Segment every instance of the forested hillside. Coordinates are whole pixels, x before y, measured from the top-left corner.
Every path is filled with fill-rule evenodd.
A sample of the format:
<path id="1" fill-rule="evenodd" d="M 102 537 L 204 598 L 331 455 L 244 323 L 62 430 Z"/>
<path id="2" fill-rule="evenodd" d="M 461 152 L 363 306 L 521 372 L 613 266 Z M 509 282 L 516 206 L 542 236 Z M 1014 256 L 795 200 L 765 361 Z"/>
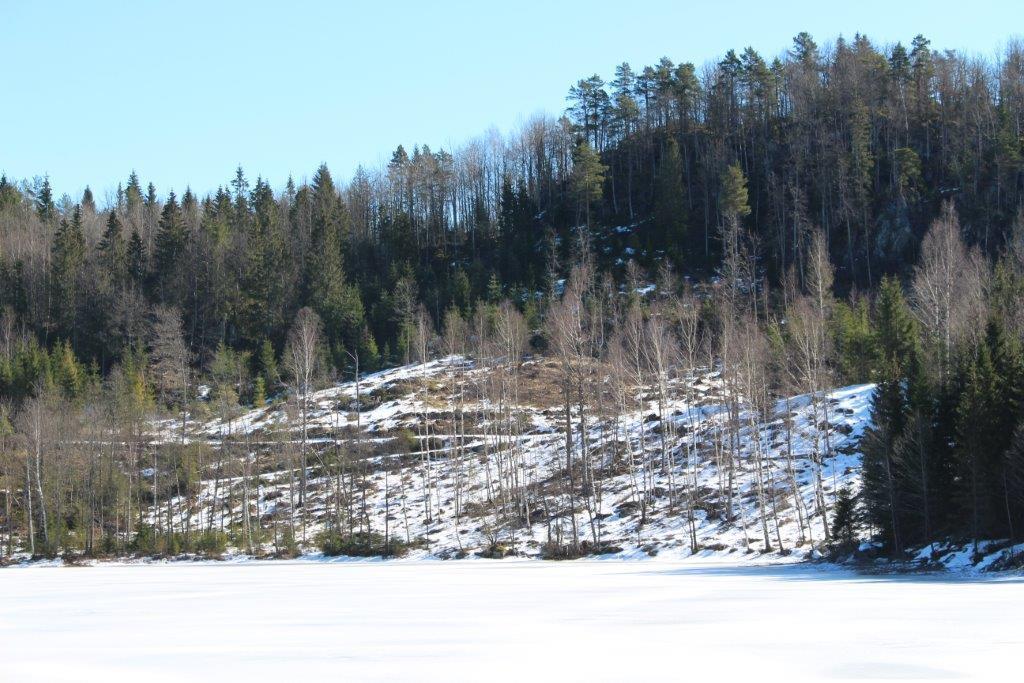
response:
<path id="1" fill-rule="evenodd" d="M 301 542 L 343 552 L 392 554 L 392 525 L 415 504 L 420 534 L 449 523 L 446 549 L 462 548 L 460 522 L 471 517 L 477 547 L 501 555 L 520 534 L 540 534 L 544 555 L 563 557 L 602 550 L 601 521 L 642 546 L 649 526 L 685 533 L 689 550 L 700 549 L 699 525 L 742 530 L 743 547 L 767 552 L 805 545 L 851 548 L 870 536 L 894 556 L 937 539 L 1018 539 L 1024 525 L 1024 47 L 1012 40 L 991 60 L 933 48 L 925 37 L 883 47 L 860 35 L 822 47 L 802 32 L 779 58 L 767 58 L 748 48 L 702 66 L 670 61 L 584 78 L 569 88 L 565 115 L 533 118 L 516 132 L 470 140 L 457 149 L 397 148 L 386 167 L 349 169 L 339 183 L 325 165 L 277 190 L 242 169 L 212 195 L 150 185 L 133 170 L 109 198 L 56 196 L 60 178 L 0 179 L 0 477 L 3 553 L 171 553 L 232 545 L 253 552 L 293 552 Z M 367 372 L 441 359 L 443 381 L 364 402 L 359 389 Z M 853 421 L 834 388 L 872 383 L 870 420 Z M 408 422 L 367 429 L 381 403 L 402 397 Z M 344 380 L 343 402 L 320 404 L 326 390 Z M 316 413 L 342 421 L 310 427 Z M 256 415 L 275 418 L 254 431 Z M 602 503 L 604 484 L 618 497 Z M 404 543 L 414 544 L 407 515 Z"/>

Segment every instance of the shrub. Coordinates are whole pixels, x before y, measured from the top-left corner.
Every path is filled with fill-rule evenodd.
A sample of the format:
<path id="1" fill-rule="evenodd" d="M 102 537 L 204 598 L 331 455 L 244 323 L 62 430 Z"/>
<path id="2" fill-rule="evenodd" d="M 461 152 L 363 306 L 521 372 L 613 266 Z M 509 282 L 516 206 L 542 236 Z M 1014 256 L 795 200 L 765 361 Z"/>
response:
<path id="1" fill-rule="evenodd" d="M 493 541 L 476 553 L 479 557 L 487 559 L 502 559 L 515 553 L 504 543 Z"/>
<path id="2" fill-rule="evenodd" d="M 296 540 L 292 526 L 286 526 L 284 530 L 279 536 L 275 537 L 275 555 L 280 558 L 292 558 L 297 557 L 301 554 L 301 550 Z"/>
<path id="3" fill-rule="evenodd" d="M 335 531 L 324 531 L 317 538 L 318 545 L 323 553 L 328 556 L 377 557 L 399 557 L 405 555 L 410 547 L 402 541 L 391 536 L 386 542 L 383 535 L 375 533 L 358 532 L 349 536 L 345 536 Z"/>
<path id="4" fill-rule="evenodd" d="M 587 556 L 591 556 L 620 553 L 624 549 L 609 542 L 603 542 L 596 545 L 587 540 L 582 540 L 576 549 L 570 544 L 560 544 L 551 542 L 545 544 L 541 547 L 540 558 L 554 560 L 566 560 L 577 559 Z"/>
<path id="5" fill-rule="evenodd" d="M 203 531 L 195 538 L 195 551 L 209 557 L 220 557 L 225 551 L 227 547 L 227 535 L 220 531 Z"/>
<path id="6" fill-rule="evenodd" d="M 131 543 L 131 549 L 135 552 L 142 555 L 157 555 L 162 544 L 159 537 L 154 527 L 150 525 L 140 525 L 136 530 L 135 536 Z"/>

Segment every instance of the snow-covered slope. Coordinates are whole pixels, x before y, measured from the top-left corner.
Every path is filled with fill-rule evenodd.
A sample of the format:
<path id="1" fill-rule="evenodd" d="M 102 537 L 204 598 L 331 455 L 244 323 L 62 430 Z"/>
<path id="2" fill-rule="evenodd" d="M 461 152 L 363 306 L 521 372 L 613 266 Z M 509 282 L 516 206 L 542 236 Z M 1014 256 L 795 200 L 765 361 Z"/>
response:
<path id="1" fill-rule="evenodd" d="M 589 482 L 575 492 L 565 490 L 566 440 L 564 414 L 551 361 L 531 360 L 522 367 L 520 401 L 499 406 L 484 389 L 488 372 L 463 359 L 455 357 L 380 372 L 363 378 L 357 390 L 351 381 L 310 395 L 307 413 L 308 500 L 300 507 L 301 418 L 295 398 L 226 419 L 189 423 L 189 438 L 222 447 L 233 467 L 218 466 L 218 476 L 204 479 L 198 496 L 176 500 L 173 518 L 200 528 L 242 526 L 244 505 L 264 530 L 288 520 L 300 529 L 310 551 L 317 532 L 336 523 L 411 543 L 413 556 L 459 557 L 487 550 L 533 556 L 571 542 L 574 526 L 583 546 L 619 556 L 770 553 L 777 557 L 806 558 L 826 536 L 819 501 L 829 511 L 841 486 L 858 486 L 857 440 L 867 423 L 872 385 L 838 388 L 813 403 L 807 395 L 779 400 L 770 413 L 752 421 L 725 410 L 723 384 L 714 372 L 690 380 L 689 390 L 672 392 L 691 400 L 671 400 L 659 409 L 652 398 L 615 417 L 596 408 L 588 423 Z M 572 435 L 574 457 L 579 458 L 584 446 L 577 429 Z M 690 511 L 697 544 L 691 548 Z M 171 441 L 172 424 L 159 433 Z M 737 429 L 738 441 L 731 441 L 729 425 Z M 515 498 L 526 511 L 517 516 Z"/>

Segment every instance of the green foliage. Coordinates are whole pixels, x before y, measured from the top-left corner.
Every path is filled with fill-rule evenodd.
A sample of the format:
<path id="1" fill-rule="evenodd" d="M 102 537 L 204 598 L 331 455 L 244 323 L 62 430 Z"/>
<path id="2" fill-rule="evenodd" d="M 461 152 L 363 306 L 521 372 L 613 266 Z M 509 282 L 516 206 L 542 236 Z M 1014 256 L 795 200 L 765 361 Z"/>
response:
<path id="1" fill-rule="evenodd" d="M 120 285 L 127 281 L 130 273 L 129 246 L 123 235 L 122 224 L 115 210 L 109 213 L 107 224 L 100 242 L 98 246 L 99 258 L 103 272 L 108 279 L 110 285 Z"/>
<path id="2" fill-rule="evenodd" d="M 961 370 L 962 386 L 956 411 L 957 455 L 960 486 L 957 493 L 965 518 L 970 520 L 970 530 L 974 538 L 987 533 L 1009 532 L 1013 527 L 1015 515 L 1010 500 L 1017 488 L 1014 481 L 1017 474 L 1010 469 L 1014 432 L 1020 416 L 1021 392 L 1024 387 L 1024 360 L 1019 341 L 1008 336 L 998 321 L 993 320 L 988 323 L 985 338 Z"/>
<path id="3" fill-rule="evenodd" d="M 209 373 L 214 385 L 214 398 L 224 411 L 231 411 L 238 403 L 241 396 L 249 394 L 249 375 L 250 355 L 247 351 L 238 352 L 221 342 L 218 346 L 210 365 Z"/>
<path id="4" fill-rule="evenodd" d="M 840 548 L 849 549 L 853 547 L 856 541 L 859 516 L 856 499 L 848 487 L 843 487 L 838 490 L 833 511 L 831 533 L 834 543 Z"/>
<path id="5" fill-rule="evenodd" d="M 849 383 L 864 383 L 871 380 L 873 371 L 877 363 L 877 354 L 868 305 L 866 299 L 861 299 L 852 305 L 840 301 L 835 304 L 832 318 L 830 322 L 835 346 L 837 368 L 842 381 Z"/>
<path id="6" fill-rule="evenodd" d="M 265 381 L 262 375 L 258 375 L 254 381 L 252 405 L 256 408 L 262 408 L 266 406 L 266 390 Z"/>
<path id="7" fill-rule="evenodd" d="M 377 371 L 380 366 L 381 359 L 376 342 L 368 327 L 364 326 L 360 335 L 359 348 L 360 373 Z"/>
<path id="8" fill-rule="evenodd" d="M 657 243 L 668 245 L 670 253 L 679 261 L 685 253 L 686 227 L 686 207 L 683 183 L 683 169 L 678 144 L 674 139 L 670 139 L 666 146 L 666 150 L 659 166 L 655 191 L 653 212 L 654 222 L 658 239 Z M 647 248 L 654 249 L 653 243 Z"/>
<path id="9" fill-rule="evenodd" d="M 451 298 L 455 306 L 457 306 L 464 316 L 468 316 L 470 311 L 471 295 L 472 295 L 470 281 L 464 270 L 460 268 L 456 270 L 452 278 L 451 285 Z"/>
<path id="10" fill-rule="evenodd" d="M 868 520 L 898 552 L 903 548 L 906 539 L 902 536 L 907 482 L 900 464 L 896 446 L 908 423 L 911 412 L 924 403 L 918 377 L 920 369 L 918 332 L 898 280 L 887 278 L 882 282 L 878 299 L 874 341 L 878 354 L 877 385 L 872 401 L 871 424 L 861 441 L 863 456 L 863 495 Z"/>
<path id="11" fill-rule="evenodd" d="M 500 302 L 502 298 L 502 286 L 496 274 L 492 273 L 488 281 L 486 293 L 486 301 L 490 304 L 496 304 Z M 468 311 L 464 311 L 464 315 L 468 316 Z"/>
<path id="12" fill-rule="evenodd" d="M 263 380 L 265 388 L 275 388 L 279 385 L 281 380 L 278 368 L 277 360 L 272 343 L 269 339 L 265 338 L 261 342 L 258 358 L 258 367 L 259 377 Z"/>
<path id="13" fill-rule="evenodd" d="M 603 188 L 607 167 L 601 163 L 599 154 L 585 141 L 581 141 L 576 147 L 573 156 L 572 186 L 579 203 L 583 206 L 589 223 L 591 206 L 603 197 Z"/>
<path id="14" fill-rule="evenodd" d="M 275 534 L 275 556 L 282 558 L 291 558 L 298 557 L 301 553 L 301 549 L 295 536 L 295 532 L 291 525 L 286 525 Z"/>
<path id="15" fill-rule="evenodd" d="M 69 374 L 60 377 L 60 384 L 70 389 L 76 389 L 80 386 L 77 380 L 86 374 L 79 363 L 70 363 L 66 350 L 69 344 L 62 342 L 55 348 L 53 358 L 34 338 L 30 338 L 15 346 L 10 358 L 0 358 L 0 396 L 5 396 L 19 402 L 45 389 L 53 388 L 57 383 L 54 378 L 54 368 Z"/>
<path id="16" fill-rule="evenodd" d="M 9 210 L 19 205 L 22 201 L 22 195 L 14 185 L 10 182 L 5 174 L 0 174 L 0 211 Z"/>
<path id="17" fill-rule="evenodd" d="M 79 309 L 81 302 L 81 288 L 86 254 L 80 206 L 76 206 L 71 221 L 62 220 L 53 240 L 50 278 L 55 321 L 58 332 L 67 339 L 76 336 Z"/>
<path id="18" fill-rule="evenodd" d="M 350 535 L 345 535 L 335 531 L 324 531 L 317 537 L 317 545 L 326 556 L 374 557 L 378 556 L 389 557 L 401 557 L 408 552 L 409 546 L 402 540 L 391 537 L 386 539 L 383 535 L 375 533 L 357 532 Z"/>
<path id="19" fill-rule="evenodd" d="M 753 50 L 730 51 L 706 79 L 694 66 L 664 60 L 639 70 L 620 63 L 610 85 L 594 74 L 573 85 L 567 118 L 532 125 L 498 154 L 398 148 L 379 179 L 361 169 L 342 187 L 322 165 L 308 184 L 290 182 L 277 196 L 262 178 L 250 183 L 242 169 L 208 197 L 162 195 L 133 171 L 109 207 L 84 192 L 80 208 L 56 192 L 47 178 L 18 183 L 0 175 L 0 398 L 17 406 L 42 393 L 120 424 L 127 444 L 153 409 L 157 381 L 145 356 L 155 303 L 180 309 L 185 346 L 225 411 L 281 390 L 277 356 L 296 311 L 309 305 L 319 311 L 337 370 L 347 372 L 356 351 L 363 371 L 413 358 L 414 319 L 422 306 L 436 328 L 452 305 L 469 320 L 479 305 L 492 312 L 506 297 L 521 305 L 530 331 L 541 330 L 546 319 L 545 282 L 566 277 L 576 245 L 574 230 L 586 216 L 597 281 L 622 285 L 622 247 L 628 244 L 643 262 L 688 257 L 684 274 L 701 287 L 718 269 L 708 233 L 728 222 L 748 232 L 766 309 L 757 301 L 758 316 L 771 319 L 789 271 L 804 283 L 809 235 L 820 229 L 836 262 L 836 287 L 855 303 L 835 305 L 830 321 L 835 353 L 827 361 L 845 383 L 877 382 L 872 427 L 864 437 L 865 486 L 861 500 L 866 524 L 895 545 L 914 543 L 932 533 L 1018 535 L 1023 527 L 1021 302 L 1024 293 L 1024 161 L 1013 89 L 1019 78 L 1019 50 L 978 68 L 962 55 L 935 51 L 922 35 L 909 48 L 873 46 L 864 36 L 823 49 L 802 32 L 788 54 L 770 64 Z M 985 292 L 989 329 L 969 331 L 939 373 L 897 282 L 909 275 L 921 232 L 944 196 L 955 196 L 964 241 L 998 264 Z M 81 544 L 81 494 L 87 478 L 78 471 L 70 480 L 47 478 L 45 495 L 76 510 L 54 527 L 49 551 Z M 175 477 L 192 492 L 199 473 L 196 452 L 162 451 L 159 499 L 172 495 Z M 712 338 L 725 314 L 710 297 L 702 303 L 701 326 Z M 784 328 L 770 328 L 769 341 L 781 368 Z M 605 229 L 613 225 L 630 225 L 628 237 Z M 169 548 L 193 542 L 170 534 Z"/>
<path id="20" fill-rule="evenodd" d="M 226 551 L 228 539 L 226 534 L 217 530 L 208 530 L 197 533 L 194 538 L 194 551 L 208 557 L 220 557 Z"/>
<path id="21" fill-rule="evenodd" d="M 188 534 L 177 532 L 169 533 L 165 530 L 158 529 L 152 525 L 145 524 L 137 526 L 135 535 L 129 545 L 130 551 L 139 556 L 148 557 L 175 556 L 187 553 L 194 553 L 210 558 L 218 558 L 227 550 L 228 538 L 226 534 L 218 530 L 209 530 L 195 531 Z"/>
<path id="22" fill-rule="evenodd" d="M 921 160 L 917 153 L 911 148 L 902 147 L 895 150 L 895 160 L 897 171 L 897 186 L 899 195 L 908 202 L 916 201 L 920 194 L 923 181 Z"/>
<path id="23" fill-rule="evenodd" d="M 36 195 L 35 206 L 38 215 L 41 221 L 45 223 L 52 221 L 56 214 L 56 207 L 53 198 L 51 185 L 48 177 L 45 177 L 42 185 Z"/>
<path id="24" fill-rule="evenodd" d="M 727 167 L 721 181 L 720 209 L 723 216 L 741 220 L 751 214 L 747 185 L 747 179 L 739 163 L 734 163 Z"/>
<path id="25" fill-rule="evenodd" d="M 188 238 L 188 233 L 175 194 L 171 192 L 160 215 L 159 226 L 155 240 L 155 252 L 153 266 L 153 274 L 156 298 L 161 302 L 168 303 L 180 299 L 180 279 L 184 270 L 182 261 L 185 255 Z"/>
<path id="26" fill-rule="evenodd" d="M 154 556 L 162 553 L 163 545 L 163 535 L 158 533 L 157 529 L 151 525 L 139 525 L 136 529 L 135 535 L 130 545 L 131 549 L 136 553 L 143 556 Z"/>
<path id="27" fill-rule="evenodd" d="M 88 370 L 76 358 L 69 342 L 65 341 L 57 347 L 51 357 L 51 369 L 50 376 L 54 384 L 68 400 L 74 401 L 83 397 L 88 386 L 94 382 Z"/>

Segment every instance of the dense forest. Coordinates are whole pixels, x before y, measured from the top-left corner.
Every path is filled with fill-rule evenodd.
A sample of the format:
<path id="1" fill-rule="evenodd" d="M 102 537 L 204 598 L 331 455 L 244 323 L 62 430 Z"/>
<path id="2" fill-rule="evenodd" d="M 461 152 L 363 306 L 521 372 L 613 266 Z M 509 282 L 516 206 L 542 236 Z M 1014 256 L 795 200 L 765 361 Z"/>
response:
<path id="1" fill-rule="evenodd" d="M 941 537 L 1018 539 L 1024 527 L 1024 94 L 1024 45 L 1011 41 L 994 61 L 934 49 L 925 37 L 883 48 L 861 35 L 822 47 L 802 32 L 784 54 L 769 60 L 748 48 L 701 67 L 665 59 L 643 69 L 620 63 L 609 82 L 595 74 L 570 86 L 564 116 L 534 118 L 512 135 L 488 135 L 452 150 L 397 147 L 385 169 L 359 169 L 340 184 L 324 164 L 306 181 L 275 189 L 239 168 L 226 185 L 207 197 L 148 185 L 134 172 L 102 206 L 88 188 L 80 198 L 56 197 L 50 178 L 0 179 L 0 476 L 5 553 L 154 549 L 149 526 L 132 527 L 144 503 L 156 505 L 160 494 L 137 474 L 141 467 L 190 468 L 178 482 L 208 474 L 179 455 L 161 465 L 143 435 L 152 419 L 181 420 L 202 400 L 249 406 L 306 396 L 314 385 L 459 351 L 482 362 L 472 343 L 454 344 L 454 337 L 500 338 L 501 321 L 515 318 L 526 334 L 515 352 L 558 359 L 565 396 L 570 509 L 587 494 L 587 475 L 574 475 L 573 437 L 586 444 L 585 416 L 603 390 L 584 395 L 617 367 L 635 368 L 638 386 L 656 386 L 671 372 L 716 371 L 754 413 L 794 389 L 814 395 L 841 384 L 876 383 L 871 424 L 862 441 L 863 486 L 838 493 L 824 540 L 834 544 L 872 534 L 895 554 Z"/>

